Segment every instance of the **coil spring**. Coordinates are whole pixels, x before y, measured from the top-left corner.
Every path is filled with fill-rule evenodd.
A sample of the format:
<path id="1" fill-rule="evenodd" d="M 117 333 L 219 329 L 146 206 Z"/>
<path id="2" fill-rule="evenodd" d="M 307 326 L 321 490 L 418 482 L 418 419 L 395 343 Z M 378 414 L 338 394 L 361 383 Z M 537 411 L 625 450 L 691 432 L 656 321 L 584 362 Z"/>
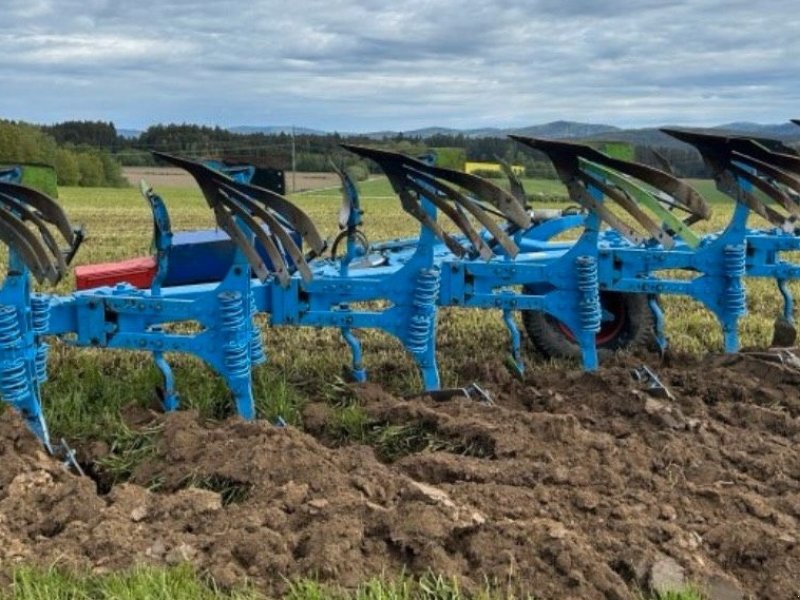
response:
<path id="1" fill-rule="evenodd" d="M 229 331 L 241 329 L 245 324 L 243 304 L 239 293 L 223 293 L 219 295 L 220 309 L 222 321 L 222 328 Z"/>
<path id="2" fill-rule="evenodd" d="M 2 368 L 0 372 L 0 391 L 4 400 L 10 403 L 18 406 L 22 404 L 27 400 L 30 393 L 28 382 L 27 372 L 23 360 L 18 360 Z"/>
<path id="3" fill-rule="evenodd" d="M 411 317 L 407 337 L 407 346 L 410 351 L 417 354 L 423 353 L 426 349 L 431 335 L 433 319 L 433 315 L 425 315 L 419 314 Z"/>
<path id="4" fill-rule="evenodd" d="M 263 364 L 266 360 L 263 343 L 262 344 L 261 332 L 253 318 L 256 312 L 256 306 L 253 294 L 251 292 L 250 297 L 250 311 L 252 327 L 250 346 L 250 358 L 253 364 Z"/>
<path id="5" fill-rule="evenodd" d="M 47 365 L 50 345 L 44 343 L 40 343 L 36 350 L 35 366 L 36 374 L 39 383 L 43 383 L 47 381 L 48 377 L 48 372 Z"/>
<path id="6" fill-rule="evenodd" d="M 234 342 L 229 342 L 224 349 L 225 364 L 229 375 L 236 377 L 245 377 L 249 376 L 251 363 L 250 358 L 250 344 L 238 344 Z"/>
<path id="7" fill-rule="evenodd" d="M 421 269 L 417 278 L 413 302 L 414 306 L 421 308 L 426 308 L 434 306 L 438 297 L 440 285 L 440 271 L 437 269 Z"/>
<path id="8" fill-rule="evenodd" d="M 50 305 L 49 298 L 36 294 L 31 297 L 31 309 L 32 325 L 34 332 L 40 335 L 46 333 L 49 326 L 50 316 Z"/>
<path id="9" fill-rule="evenodd" d="M 17 314 L 17 310 L 14 306 L 4 305 L 0 307 L 0 347 L 7 349 L 15 347 L 19 342 L 21 334 Z"/>
<path id="10" fill-rule="evenodd" d="M 737 245 L 728 245 L 724 247 L 723 255 L 725 275 L 729 277 L 739 278 L 744 276 L 746 271 L 746 256 L 745 247 L 742 243 Z"/>
<path id="11" fill-rule="evenodd" d="M 745 245 L 729 245 L 724 248 L 723 256 L 725 275 L 733 279 L 726 287 L 724 294 L 724 303 L 727 309 L 731 314 L 742 315 L 746 313 L 746 293 L 740 278 L 744 276 L 746 271 L 746 262 Z"/>
<path id="12" fill-rule="evenodd" d="M 435 307 L 439 292 L 440 284 L 440 270 L 434 269 L 421 269 L 417 277 L 413 299 L 414 313 L 410 319 L 407 336 L 407 347 L 413 353 L 419 354 L 425 352 L 431 337 L 435 315 Z"/>
<path id="13" fill-rule="evenodd" d="M 600 332 L 602 317 L 599 298 L 597 262 L 595 258 L 590 256 L 582 256 L 577 258 L 576 262 L 577 280 L 578 288 L 581 293 L 581 299 L 579 303 L 579 316 L 582 329 L 588 332 Z"/>

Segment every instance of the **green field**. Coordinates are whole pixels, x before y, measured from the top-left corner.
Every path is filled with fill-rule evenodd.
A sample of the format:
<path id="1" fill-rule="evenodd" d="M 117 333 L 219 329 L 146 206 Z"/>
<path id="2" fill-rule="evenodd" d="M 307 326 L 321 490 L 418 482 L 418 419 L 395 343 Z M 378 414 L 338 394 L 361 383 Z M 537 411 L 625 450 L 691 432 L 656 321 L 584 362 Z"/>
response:
<path id="1" fill-rule="evenodd" d="M 150 405 L 159 379 L 148 354 L 70 348 L 55 341 L 51 351 L 50 380 L 44 387 L 46 410 L 54 439 L 64 437 L 73 444 L 100 439 L 113 445 L 114 453 L 105 466 L 123 481 L 143 444 L 122 422 L 119 409 L 131 403 Z M 264 327 L 264 339 L 270 362 L 255 372 L 255 389 L 259 415 L 268 418 L 282 417 L 290 423 L 302 427 L 300 408 L 307 398 L 321 394 L 325 384 L 339 380 L 348 353 L 337 331 Z M 152 225 L 148 207 L 135 189 L 61 188 L 60 199 L 72 221 L 86 226 L 87 238 L 76 259 L 76 264 L 110 261 L 148 254 Z M 19 571 L 15 598 L 153 597 L 170 598 L 218 597 L 185 572 L 148 571 L 110 577 L 73 577 L 60 572 Z M 444 386 L 464 385 L 458 368 L 462 356 L 468 355 L 479 361 L 494 361 L 505 356 L 508 339 L 498 311 L 443 310 L 440 314 L 439 357 Z M 667 298 L 664 302 L 672 348 L 697 352 L 721 350 L 721 332 L 710 313 L 685 298 Z M 200 362 L 190 357 L 171 357 L 184 407 L 195 407 L 206 417 L 217 418 L 230 412 L 230 398 L 223 384 Z M 362 335 L 367 370 L 391 390 L 402 394 L 419 388 L 419 379 L 411 360 L 404 354 L 398 342 L 385 335 L 367 330 Z M 415 234 L 418 226 L 402 211 L 385 178 L 377 178 L 361 184 L 366 230 L 372 241 Z M 764 346 L 769 342 L 773 320 L 780 306 L 777 292 L 769 282 L 749 281 L 749 315 L 741 321 L 742 344 Z M 175 230 L 213 226 L 212 214 L 196 189 L 158 189 L 168 203 Z M 295 195 L 294 199 L 315 221 L 325 236 L 335 235 L 340 194 L 336 189 Z M 394 582 L 371 583 L 352 598 L 460 598 L 446 581 L 438 592 L 423 593 L 415 586 L 399 592 Z M 723 227 L 731 213 L 730 204 L 717 203 L 713 219 L 703 227 L 709 232 Z M 555 181 L 526 181 L 528 191 L 557 196 L 564 191 Z M 539 369 L 565 368 L 576 369 L 577 365 L 553 364 L 529 355 L 529 376 L 533 382 Z M 324 598 L 332 595 L 312 584 L 299 585 L 290 598 Z M 71 276 L 57 287 L 60 292 L 69 291 L 74 281 Z M 239 598 L 254 597 L 251 591 L 243 591 Z M 710 188 L 710 182 L 700 182 L 699 188 Z"/>

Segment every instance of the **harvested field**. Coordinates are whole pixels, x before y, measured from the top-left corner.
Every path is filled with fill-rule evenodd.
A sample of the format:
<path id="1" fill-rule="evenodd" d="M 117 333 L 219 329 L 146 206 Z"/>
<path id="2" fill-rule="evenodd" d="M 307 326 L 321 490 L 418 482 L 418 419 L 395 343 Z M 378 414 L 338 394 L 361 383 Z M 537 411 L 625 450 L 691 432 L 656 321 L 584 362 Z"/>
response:
<path id="1" fill-rule="evenodd" d="M 189 188 L 195 185 L 194 179 L 185 171 L 177 168 L 163 167 L 123 167 L 123 175 L 131 185 L 138 186 L 140 180 L 145 179 L 152 187 L 168 187 Z M 335 173 L 328 173 L 324 172 L 314 173 L 285 171 L 285 182 L 287 192 L 297 192 L 330 188 L 339 185 L 339 180 Z"/>
<path id="2" fill-rule="evenodd" d="M 493 406 L 460 396 L 443 402 L 426 397 L 401 399 L 375 384 L 340 386 L 303 406 L 299 428 L 273 426 L 269 422 L 207 421 L 191 410 L 168 415 L 133 407 L 124 412 L 127 425 L 152 443 L 125 483 L 113 483 L 104 465 L 110 451 L 105 443 L 85 440 L 79 448 L 81 460 L 95 478 L 79 478 L 45 455 L 17 417 L 7 410 L 0 419 L 0 562 L 6 575 L 18 564 L 60 565 L 110 571 L 143 563 L 169 566 L 187 561 L 225 587 L 248 579 L 268 595 L 284 593 L 290 580 L 308 577 L 350 588 L 371 577 L 434 572 L 457 576 L 466 590 L 476 590 L 490 582 L 505 591 L 545 598 L 641 598 L 640 592 L 682 589 L 690 583 L 714 598 L 796 598 L 800 591 L 800 454 L 800 369 L 758 354 L 733 356 L 677 357 L 660 364 L 646 356 L 675 399 L 652 394 L 630 374 L 643 359 L 622 359 L 594 374 L 544 370 L 519 383 L 501 365 L 464 361 L 459 376 L 480 382 L 494 397 Z M 344 414 L 360 413 L 356 426 Z"/>

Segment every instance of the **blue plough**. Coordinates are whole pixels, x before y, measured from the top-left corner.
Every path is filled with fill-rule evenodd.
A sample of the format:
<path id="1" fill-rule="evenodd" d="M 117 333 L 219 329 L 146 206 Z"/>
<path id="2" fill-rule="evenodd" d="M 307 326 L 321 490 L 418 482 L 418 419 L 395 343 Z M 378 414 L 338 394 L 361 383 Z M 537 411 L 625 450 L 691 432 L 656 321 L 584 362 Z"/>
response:
<path id="1" fill-rule="evenodd" d="M 737 322 L 747 308 L 743 276 L 773 277 L 785 297 L 784 319 L 791 320 L 792 302 L 785 283 L 797 277 L 798 267 L 780 258 L 780 252 L 798 249 L 796 221 L 800 186 L 800 158 L 743 138 L 675 130 L 667 133 L 696 146 L 715 174 L 718 186 L 738 203 L 724 231 L 700 236 L 690 226 L 711 214 L 706 202 L 694 189 L 665 170 L 612 158 L 581 144 L 515 137 L 519 143 L 547 154 L 581 213 L 555 215 L 528 210 L 517 187 L 510 193 L 482 179 L 388 151 L 345 145 L 346 149 L 378 164 L 388 177 L 404 211 L 420 223 L 420 234 L 412 240 L 369 246 L 362 231 L 363 215 L 355 186 L 344 173 L 339 235 L 328 245 L 304 211 L 279 194 L 249 184 L 247 170 L 226 174 L 210 165 L 162 154 L 160 158 L 192 174 L 233 250 L 224 275 L 185 285 L 168 284 L 174 239 L 165 201 L 144 183 L 141 190 L 153 214 L 156 272 L 148 289 L 138 289 L 124 282 L 59 295 L 32 292 L 32 281 L 55 284 L 64 276 L 84 237 L 81 229 L 72 225 L 56 201 L 18 183 L 13 169 L 0 173 L 0 237 L 9 249 L 8 271 L 0 292 L 0 394 L 19 411 L 47 447 L 53 450 L 42 411 L 39 388 L 47 376 L 47 339 L 56 335 L 73 346 L 150 351 L 163 378 L 163 408 L 174 411 L 180 403 L 167 355 L 176 351 L 200 357 L 225 379 L 241 418 L 255 418 L 251 371 L 267 359 L 253 315 L 267 313 L 272 326 L 332 327 L 339 329 L 352 354 L 350 373 L 357 382 L 366 378 L 358 329 L 379 329 L 397 338 L 417 364 L 425 391 L 441 388 L 436 358 L 437 313 L 439 306 L 499 310 L 508 329 L 514 368 L 522 372 L 521 336 L 513 312 L 522 310 L 527 330 L 538 343 L 557 332 L 575 346 L 586 370 L 598 368 L 598 337 L 605 323 L 615 321 L 602 298 L 612 295 L 639 299 L 652 313 L 658 345 L 666 347 L 658 296 L 686 295 L 704 304 L 721 322 L 726 352 L 738 350 Z M 745 227 L 751 211 L 767 219 L 775 229 L 756 230 Z M 199 331 L 178 333 L 174 325 L 189 321 L 199 324 Z M 581 231 L 574 241 L 556 241 L 557 236 L 574 227 Z"/>

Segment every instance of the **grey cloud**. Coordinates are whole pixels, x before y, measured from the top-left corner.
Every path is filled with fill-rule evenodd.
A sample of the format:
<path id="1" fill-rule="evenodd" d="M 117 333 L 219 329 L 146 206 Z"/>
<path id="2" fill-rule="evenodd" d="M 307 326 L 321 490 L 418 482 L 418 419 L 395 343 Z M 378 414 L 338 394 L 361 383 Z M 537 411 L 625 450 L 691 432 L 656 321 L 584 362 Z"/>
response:
<path id="1" fill-rule="evenodd" d="M 295 124 L 348 131 L 440 125 L 462 127 L 522 125 L 554 119 L 592 120 L 624 125 L 646 125 L 664 122 L 707 124 L 731 120 L 779 121 L 798 115 L 800 24 L 794 1 L 655 0 L 536 0 L 532 1 L 420 0 L 391 4 L 377 0 L 336 1 L 192 0 L 117 2 L 110 0 L 6 0 L 5 19 L 0 22 L 0 116 L 43 122 L 71 118 L 110 118 L 120 126 L 142 127 L 154 122 L 189 121 L 223 124 Z"/>

